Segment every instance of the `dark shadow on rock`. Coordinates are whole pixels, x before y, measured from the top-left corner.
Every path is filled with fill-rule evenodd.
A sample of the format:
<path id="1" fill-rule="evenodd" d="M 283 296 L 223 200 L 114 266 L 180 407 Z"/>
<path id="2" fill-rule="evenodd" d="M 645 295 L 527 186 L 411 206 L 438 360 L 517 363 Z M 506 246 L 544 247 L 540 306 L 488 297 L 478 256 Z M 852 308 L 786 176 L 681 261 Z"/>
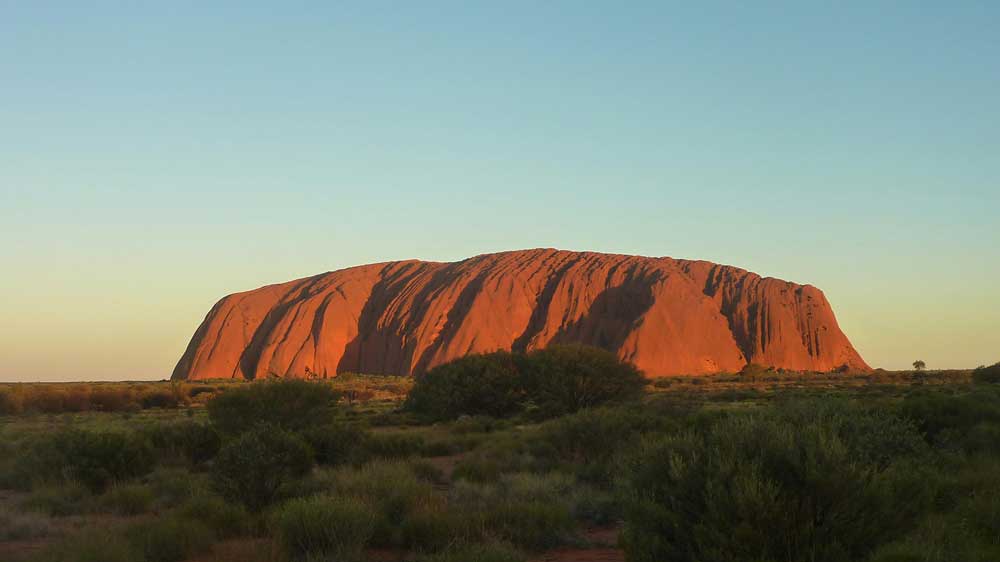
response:
<path id="1" fill-rule="evenodd" d="M 549 343 L 558 344 L 577 343 L 601 348 L 617 353 L 627 338 L 638 326 L 642 317 L 654 303 L 653 286 L 664 278 L 661 272 L 640 272 L 633 269 L 623 283 L 605 290 L 596 297 L 585 315 L 578 320 L 570 323 L 561 328 Z"/>
<path id="2" fill-rule="evenodd" d="M 536 303 L 526 328 L 522 334 L 516 338 L 512 344 L 512 351 L 524 353 L 528 345 L 535 336 L 544 328 L 550 305 L 556 290 L 564 278 L 568 270 L 578 263 L 581 258 L 576 258 L 568 261 L 549 277 Z"/>
<path id="3" fill-rule="evenodd" d="M 297 305 L 304 299 L 308 297 L 312 288 L 323 280 L 324 275 L 319 275 L 305 279 L 291 289 L 282 298 L 277 305 L 270 310 L 255 331 L 249 343 L 242 353 L 238 363 L 239 368 L 244 378 L 248 380 L 253 380 L 265 345 L 274 329 L 292 307 Z"/>
<path id="4" fill-rule="evenodd" d="M 408 322 L 418 323 L 426 314 L 434 293 L 438 291 L 451 274 L 452 265 L 444 267 L 433 263 L 414 263 L 389 274 L 376 283 L 358 318 L 358 335 L 347 344 L 335 372 L 363 372 L 373 374 L 406 374 L 389 362 L 408 363 L 414 351 L 412 343 L 404 348 L 402 336 L 403 327 L 399 325 L 400 319 L 391 324 L 378 325 L 389 305 L 405 290 L 408 283 L 431 267 L 438 267 L 429 280 L 414 297 Z M 378 357 L 377 363 L 373 363 L 368 357 Z"/>

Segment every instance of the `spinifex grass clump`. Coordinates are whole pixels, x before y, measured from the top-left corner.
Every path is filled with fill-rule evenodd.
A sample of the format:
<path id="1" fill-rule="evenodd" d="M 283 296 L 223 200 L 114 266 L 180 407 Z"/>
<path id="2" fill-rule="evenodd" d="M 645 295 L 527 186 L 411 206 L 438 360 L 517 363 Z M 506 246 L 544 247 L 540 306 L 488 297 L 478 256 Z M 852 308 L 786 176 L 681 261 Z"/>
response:
<path id="1" fill-rule="evenodd" d="M 367 504 L 355 498 L 314 496 L 289 501 L 274 514 L 271 525 L 276 539 L 286 554 L 294 560 L 307 560 L 328 559 L 348 562 L 360 559 L 362 549 L 374 535 L 377 516 Z"/>

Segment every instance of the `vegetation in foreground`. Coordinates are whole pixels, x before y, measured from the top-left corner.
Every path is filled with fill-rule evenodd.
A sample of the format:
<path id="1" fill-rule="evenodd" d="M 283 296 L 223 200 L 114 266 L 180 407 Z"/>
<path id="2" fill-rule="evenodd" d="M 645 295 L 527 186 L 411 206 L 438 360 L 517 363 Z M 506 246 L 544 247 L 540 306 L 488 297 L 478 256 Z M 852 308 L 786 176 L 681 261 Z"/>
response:
<path id="1" fill-rule="evenodd" d="M 562 348 L 534 354 L 477 356 L 437 369 L 418 381 L 405 401 L 411 381 L 357 376 L 326 382 L 45 385 L 0 386 L 0 559 L 34 561 L 180 562 L 185 561 L 404 560 L 418 562 L 513 562 L 544 558 L 551 551 L 576 560 L 611 552 L 631 561 L 983 561 L 1000 559 L 1000 364 L 962 373 L 788 374 L 758 369 L 718 377 L 660 379 L 636 393 L 638 372 L 593 349 Z"/>

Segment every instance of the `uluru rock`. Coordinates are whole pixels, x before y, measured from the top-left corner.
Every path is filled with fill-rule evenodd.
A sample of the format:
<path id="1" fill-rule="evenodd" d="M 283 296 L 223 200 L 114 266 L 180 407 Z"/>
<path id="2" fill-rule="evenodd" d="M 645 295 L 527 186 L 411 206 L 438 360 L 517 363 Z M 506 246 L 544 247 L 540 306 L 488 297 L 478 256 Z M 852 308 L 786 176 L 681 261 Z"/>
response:
<path id="1" fill-rule="evenodd" d="M 499 350 L 531 350 L 555 343 L 582 343 L 612 350 L 651 376 L 736 372 L 748 363 L 797 371 L 826 371 L 844 367 L 865 370 L 869 368 L 839 328 L 830 304 L 818 288 L 760 276 L 739 268 L 702 261 L 539 249 L 482 255 L 453 263 L 399 261 L 354 267 L 223 297 L 208 313 L 173 371 L 174 380 L 223 378 L 330 377 L 342 372 L 411 375 L 467 354 Z"/>

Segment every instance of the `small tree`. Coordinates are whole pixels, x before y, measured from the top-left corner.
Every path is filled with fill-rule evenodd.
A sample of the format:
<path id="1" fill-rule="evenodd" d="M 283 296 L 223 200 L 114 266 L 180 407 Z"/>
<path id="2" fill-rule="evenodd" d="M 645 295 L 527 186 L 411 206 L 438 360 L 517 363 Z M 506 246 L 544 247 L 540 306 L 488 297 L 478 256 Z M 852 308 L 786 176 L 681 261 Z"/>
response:
<path id="1" fill-rule="evenodd" d="M 282 380 L 278 381 L 250 383 L 238 388 L 226 390 L 209 401 L 207 406 L 209 417 L 213 425 L 223 434 L 236 435 L 262 422 L 293 431 L 298 431 L 327 424 L 331 420 L 333 409 L 341 395 L 326 383 L 300 380 Z"/>
<path id="2" fill-rule="evenodd" d="M 564 415 L 611 402 L 635 398 L 641 395 L 647 382 L 640 371 L 631 363 L 621 360 L 613 353 L 603 349 L 579 345 L 556 345 L 528 353 L 521 374 L 526 394 L 533 400 L 544 416 L 549 417 Z"/>
<path id="3" fill-rule="evenodd" d="M 313 458 L 309 447 L 301 438 L 276 426 L 261 424 L 223 446 L 214 462 L 213 473 L 215 487 L 227 500 L 243 503 L 250 511 L 259 511 L 276 500 L 283 490 L 292 479 L 303 476 L 312 466 Z"/>
<path id="4" fill-rule="evenodd" d="M 405 402 L 406 409 L 433 419 L 453 419 L 463 415 L 487 415 L 495 417 L 509 416 L 520 409 L 525 395 L 518 364 L 519 356 L 505 351 L 498 351 L 493 353 L 469 355 L 438 366 L 418 377 Z"/>
<path id="5" fill-rule="evenodd" d="M 534 415 L 553 417 L 612 402 L 639 397 L 647 382 L 640 371 L 632 364 L 603 349 L 577 345 L 556 345 L 524 354 L 501 351 L 487 354 L 466 356 L 436 367 L 418 378 L 407 399 L 405 406 L 408 410 L 433 419 L 453 419 L 463 415 L 484 415 L 502 417 L 526 411 L 528 403 L 534 404 Z"/>
<path id="6" fill-rule="evenodd" d="M 913 366 L 916 371 L 922 371 L 926 366 L 925 362 L 921 360 L 917 360 L 913 362 Z"/>

